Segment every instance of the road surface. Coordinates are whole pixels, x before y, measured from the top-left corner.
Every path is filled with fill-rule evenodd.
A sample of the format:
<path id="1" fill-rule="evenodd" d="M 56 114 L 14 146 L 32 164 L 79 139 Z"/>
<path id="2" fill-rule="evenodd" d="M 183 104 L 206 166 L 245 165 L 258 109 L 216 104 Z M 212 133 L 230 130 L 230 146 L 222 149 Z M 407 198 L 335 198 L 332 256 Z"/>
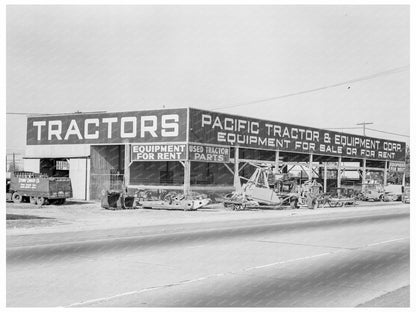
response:
<path id="1" fill-rule="evenodd" d="M 98 306 L 105 307 L 337 307 L 355 307 L 409 285 L 409 206 L 381 210 L 356 216 L 352 213 L 315 218 L 303 218 L 287 221 L 275 217 L 264 220 L 196 225 L 190 225 L 166 232 L 161 228 L 145 233 L 136 229 L 113 230 L 107 233 L 75 233 L 58 236 L 51 234 L 7 238 L 7 307 L 30 307 L 51 306 L 80 307 Z M 396 305 L 408 306 L 406 298 Z"/>

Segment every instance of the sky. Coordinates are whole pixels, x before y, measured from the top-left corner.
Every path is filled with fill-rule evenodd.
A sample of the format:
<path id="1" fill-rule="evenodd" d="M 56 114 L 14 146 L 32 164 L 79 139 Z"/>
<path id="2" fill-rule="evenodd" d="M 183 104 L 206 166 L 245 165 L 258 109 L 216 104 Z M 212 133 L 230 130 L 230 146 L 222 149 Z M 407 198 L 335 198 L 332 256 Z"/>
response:
<path id="1" fill-rule="evenodd" d="M 8 113 L 58 113 L 104 111 L 108 112 L 181 107 L 193 107 L 319 128 L 344 128 L 337 130 L 362 135 L 362 129 L 346 129 L 364 121 L 374 123 L 367 128 L 406 135 L 398 136 L 369 130 L 365 133 L 370 136 L 409 142 L 410 124 L 410 42 L 409 7 L 405 5 L 333 6 L 316 5 L 270 6 L 84 6 L 8 5 L 6 12 L 6 123 L 7 153 L 24 153 L 26 137 L 26 116 Z"/>

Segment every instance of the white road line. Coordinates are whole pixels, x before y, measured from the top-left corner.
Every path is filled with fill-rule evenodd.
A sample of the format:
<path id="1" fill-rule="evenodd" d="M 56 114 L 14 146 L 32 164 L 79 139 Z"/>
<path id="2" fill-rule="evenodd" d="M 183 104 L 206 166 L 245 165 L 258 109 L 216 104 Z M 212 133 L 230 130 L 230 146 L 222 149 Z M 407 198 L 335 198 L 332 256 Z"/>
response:
<path id="1" fill-rule="evenodd" d="M 243 271 L 248 271 L 252 270 L 259 269 L 272 266 L 294 262 L 302 260 L 306 260 L 314 258 L 329 255 L 333 253 L 328 252 L 327 253 L 317 254 L 315 255 L 298 258 L 293 259 L 284 261 L 281 261 L 264 265 L 260 266 L 252 267 L 244 269 Z"/>
<path id="2" fill-rule="evenodd" d="M 409 237 L 401 237 L 403 238 L 394 239 L 380 242 L 369 244 L 368 244 L 364 247 L 367 247 L 379 245 L 388 243 L 402 240 L 409 239 Z"/>
<path id="3" fill-rule="evenodd" d="M 109 300 L 121 297 L 126 296 L 143 293 L 149 291 L 175 286 L 201 281 L 209 279 L 216 277 L 221 277 L 226 275 L 235 274 L 235 272 L 227 272 L 225 273 L 219 273 L 193 279 L 179 282 L 170 284 L 152 287 L 134 291 L 127 292 L 107 297 L 104 297 L 85 301 L 71 304 L 64 307 L 74 307 L 82 305 L 95 303 Z M 241 271 L 248 271 L 283 264 L 304 260 L 307 260 L 313 258 L 324 256 L 332 254 L 333 253 L 327 253 L 317 254 L 315 255 L 298 258 L 268 264 L 260 266 L 246 268 Z"/>
<path id="4" fill-rule="evenodd" d="M 146 288 L 139 290 L 122 293 L 106 297 L 98 298 L 71 304 L 63 307 L 73 307 L 96 303 L 110 300 L 126 296 L 138 294 L 159 289 L 187 284 L 227 275 L 236 274 L 236 272 L 228 272 L 224 273 L 218 273 L 209 275 L 202 277 L 197 278 L 164 285 L 157 286 Z M 342 252 L 345 252 L 345 250 L 337 250 L 335 251 L 318 254 L 276 262 L 259 266 L 251 267 L 239 270 L 245 272 L 279 265 L 284 264 L 326 256 Z M 402 240 L 410 238 L 408 237 L 401 237 L 403 238 L 394 239 L 375 243 L 369 244 L 362 246 L 357 249 L 361 249 L 372 246 L 379 245 Z"/>

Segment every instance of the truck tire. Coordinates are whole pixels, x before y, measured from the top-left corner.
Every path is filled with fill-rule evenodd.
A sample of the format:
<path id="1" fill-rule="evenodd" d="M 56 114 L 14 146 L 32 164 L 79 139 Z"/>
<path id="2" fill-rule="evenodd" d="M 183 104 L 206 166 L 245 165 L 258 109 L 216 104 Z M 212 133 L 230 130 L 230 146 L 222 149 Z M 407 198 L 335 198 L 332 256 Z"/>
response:
<path id="1" fill-rule="evenodd" d="M 45 199 L 44 197 L 37 197 L 36 202 L 37 205 L 40 206 L 44 205 L 46 200 Z"/>
<path id="2" fill-rule="evenodd" d="M 15 192 L 14 194 L 13 192 L 12 199 L 14 203 L 21 203 L 23 198 L 22 195 L 17 192 Z"/>
<path id="3" fill-rule="evenodd" d="M 297 199 L 292 199 L 290 202 L 290 208 L 293 209 L 297 209 L 300 207 L 297 205 L 298 201 Z"/>

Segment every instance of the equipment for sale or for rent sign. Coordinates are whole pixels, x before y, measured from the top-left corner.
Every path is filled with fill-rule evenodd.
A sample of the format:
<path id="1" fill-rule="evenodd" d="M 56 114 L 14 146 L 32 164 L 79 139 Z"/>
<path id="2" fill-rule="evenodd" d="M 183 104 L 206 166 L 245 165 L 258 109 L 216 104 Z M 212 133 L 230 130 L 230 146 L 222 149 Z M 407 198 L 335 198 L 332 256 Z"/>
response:
<path id="1" fill-rule="evenodd" d="M 301 153 L 312 153 L 316 155 L 322 155 L 372 159 L 377 160 L 390 160 L 403 161 L 405 156 L 405 146 L 404 142 L 393 141 L 314 128 L 294 125 L 284 123 L 220 113 L 194 109 L 190 109 L 189 142 L 222 145 L 271 150 L 276 150 Z"/>

